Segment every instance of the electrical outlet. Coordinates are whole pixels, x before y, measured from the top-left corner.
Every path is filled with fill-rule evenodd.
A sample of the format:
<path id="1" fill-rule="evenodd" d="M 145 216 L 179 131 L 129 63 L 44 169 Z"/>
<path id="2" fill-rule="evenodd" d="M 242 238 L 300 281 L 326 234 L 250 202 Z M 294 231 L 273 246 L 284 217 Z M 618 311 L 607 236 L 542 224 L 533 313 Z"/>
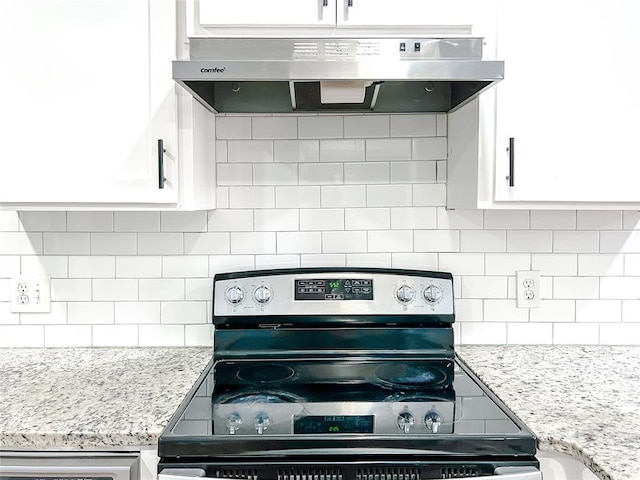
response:
<path id="1" fill-rule="evenodd" d="M 51 283 L 49 275 L 21 275 L 11 279 L 10 286 L 11 311 L 15 313 L 46 313 L 51 311 L 51 290 L 50 285 Z"/>
<path id="2" fill-rule="evenodd" d="M 540 307 L 540 271 L 516 271 L 516 278 L 517 286 L 516 291 L 518 308 L 536 308 Z"/>

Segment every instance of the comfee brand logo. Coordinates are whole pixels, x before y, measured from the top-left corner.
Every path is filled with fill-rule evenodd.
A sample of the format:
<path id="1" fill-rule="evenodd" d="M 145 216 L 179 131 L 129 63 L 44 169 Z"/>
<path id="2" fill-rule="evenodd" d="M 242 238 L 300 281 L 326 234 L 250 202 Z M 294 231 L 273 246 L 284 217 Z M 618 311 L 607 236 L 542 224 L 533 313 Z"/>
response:
<path id="1" fill-rule="evenodd" d="M 226 69 L 226 67 L 215 67 L 213 68 L 201 68 L 201 73 L 224 73 L 224 72 Z"/>

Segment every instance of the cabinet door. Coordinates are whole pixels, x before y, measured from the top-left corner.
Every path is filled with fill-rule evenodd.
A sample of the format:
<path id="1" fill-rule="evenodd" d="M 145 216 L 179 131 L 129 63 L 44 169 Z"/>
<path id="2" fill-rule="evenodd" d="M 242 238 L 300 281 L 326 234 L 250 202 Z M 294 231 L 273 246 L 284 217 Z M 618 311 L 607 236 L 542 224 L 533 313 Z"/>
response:
<path id="1" fill-rule="evenodd" d="M 150 56 L 149 0 L 101 0 L 88 2 L 57 0 L 22 0 L 0 3 L 0 94 L 2 98 L 0 113 L 0 129 L 3 133 L 2 152 L 0 159 L 0 200 L 4 205 L 141 204 L 171 203 L 176 201 L 176 191 L 170 187 L 162 190 L 158 188 L 157 132 L 152 130 L 152 118 L 157 114 L 160 93 L 151 89 L 152 74 Z M 175 141 L 175 133 L 170 133 L 165 143 L 170 149 Z M 174 166 L 168 164 L 168 175 Z"/>
<path id="2" fill-rule="evenodd" d="M 339 26 L 359 27 L 372 26 L 418 26 L 422 27 L 437 26 L 465 26 L 470 27 L 478 24 L 479 19 L 491 18 L 495 19 L 495 0 L 451 0 L 445 1 L 425 0 L 336 0 L 338 5 L 337 19 Z M 474 31 L 473 34 L 481 34 Z"/>
<path id="3" fill-rule="evenodd" d="M 586 2 L 571 0 L 560 2 L 545 0 L 527 3 L 528 8 L 521 3 L 504 0 L 499 3 L 498 42 L 498 57 L 505 60 L 505 79 L 497 87 L 497 116 L 495 201 L 550 202 L 640 202 L 638 179 L 640 155 L 638 144 L 640 97 L 636 92 L 640 67 L 636 59 L 640 57 L 640 40 L 636 33 L 640 19 L 640 4 L 631 0 L 594 1 Z M 510 136 L 514 138 L 514 187 L 508 187 L 505 177 L 509 175 L 507 146 Z"/>
<path id="4" fill-rule="evenodd" d="M 335 25 L 335 10 L 336 0 L 275 0 L 271 1 L 257 0 L 235 0 L 231 1 L 209 0 L 188 0 L 193 4 L 192 11 L 196 16 L 201 27 L 239 27 L 248 26 L 252 27 L 261 26 L 310 26 Z"/>

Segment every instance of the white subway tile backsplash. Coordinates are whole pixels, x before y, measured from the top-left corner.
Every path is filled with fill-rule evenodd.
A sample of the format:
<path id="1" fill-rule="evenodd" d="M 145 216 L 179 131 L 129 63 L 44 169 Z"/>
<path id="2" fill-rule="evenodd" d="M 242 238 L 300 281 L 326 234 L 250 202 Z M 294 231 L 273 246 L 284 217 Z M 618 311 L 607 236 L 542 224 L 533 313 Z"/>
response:
<path id="1" fill-rule="evenodd" d="M 190 346 L 199 347 L 211 347 L 213 344 L 213 331 L 214 333 L 213 325 L 185 325 L 185 346 L 190 347 Z"/>
<path id="2" fill-rule="evenodd" d="M 336 115 L 334 116 L 302 116 L 298 117 L 298 138 L 303 139 L 315 139 L 338 138 L 343 138 L 344 134 L 344 125 L 343 116 Z"/>
<path id="3" fill-rule="evenodd" d="M 68 276 L 68 257 L 56 255 L 54 256 L 21 256 L 21 273 L 27 275 L 49 274 L 52 277 L 60 278 L 64 278 Z"/>
<path id="4" fill-rule="evenodd" d="M 559 253 L 597 253 L 599 250 L 599 235 L 597 231 L 576 231 L 572 232 L 566 231 L 554 231 L 553 236 L 553 251 Z"/>
<path id="5" fill-rule="evenodd" d="M 322 236 L 321 232 L 278 232 L 276 237 L 277 249 L 277 254 L 303 254 L 322 253 Z"/>
<path id="6" fill-rule="evenodd" d="M 576 230 L 576 211 L 550 210 L 531 210 L 530 215 L 530 228 L 533 230 Z"/>
<path id="7" fill-rule="evenodd" d="M 230 252 L 230 233 L 226 232 L 212 232 L 201 234 L 191 233 L 184 233 L 184 246 L 185 254 L 190 255 L 227 254 Z M 172 252 L 168 252 L 170 255 Z"/>
<path id="8" fill-rule="evenodd" d="M 209 276 L 212 277 L 217 273 L 229 272 L 236 271 L 251 270 L 255 269 L 255 256 L 250 254 L 248 255 L 209 255 Z"/>
<path id="9" fill-rule="evenodd" d="M 391 183 L 433 183 L 438 182 L 436 168 L 437 162 L 433 161 L 401 161 L 399 162 L 395 161 L 390 163 Z"/>
<path id="10" fill-rule="evenodd" d="M 92 280 L 88 279 L 61 279 L 51 278 L 51 298 L 52 302 L 59 301 L 92 301 Z"/>
<path id="11" fill-rule="evenodd" d="M 296 268 L 300 266 L 300 256 L 296 254 L 286 255 L 275 254 L 273 255 L 256 255 L 255 259 L 256 269 L 266 269 L 289 268 Z"/>
<path id="12" fill-rule="evenodd" d="M 391 229 L 397 229 L 430 230 L 436 228 L 436 208 L 432 207 L 395 207 L 390 209 L 391 217 Z M 389 228 L 388 226 L 382 228 Z"/>
<path id="13" fill-rule="evenodd" d="M 341 163 L 324 163 L 320 164 L 301 164 L 299 167 L 299 185 L 323 185 L 342 184 L 344 181 L 344 165 Z"/>
<path id="14" fill-rule="evenodd" d="M 115 258 L 115 276 L 119 278 L 156 278 L 162 276 L 162 260 L 160 256 L 119 256 Z"/>
<path id="15" fill-rule="evenodd" d="M 484 322 L 529 322 L 529 309 L 517 308 L 515 300 L 509 299 L 486 299 L 484 302 Z"/>
<path id="16" fill-rule="evenodd" d="M 509 323 L 507 326 L 507 343 L 512 344 L 530 345 L 535 344 L 548 344 L 552 343 L 553 337 L 553 324 L 549 323 Z"/>
<path id="17" fill-rule="evenodd" d="M 219 140 L 215 142 L 215 159 L 217 164 L 222 163 L 228 163 L 228 146 L 226 140 Z"/>
<path id="18" fill-rule="evenodd" d="M 533 254 L 531 257 L 531 268 L 534 270 L 539 270 L 541 275 L 552 276 L 577 276 L 578 266 L 577 254 Z"/>
<path id="19" fill-rule="evenodd" d="M 412 160 L 446 160 L 448 156 L 447 145 L 447 137 L 432 137 L 428 138 L 412 138 Z"/>
<path id="20" fill-rule="evenodd" d="M 230 210 L 224 209 L 215 210 L 209 211 L 208 224 L 208 230 L 214 232 L 247 231 L 252 231 L 254 224 L 254 211 L 249 209 L 232 209 Z"/>
<path id="21" fill-rule="evenodd" d="M 250 116 L 216 116 L 216 126 L 215 131 L 217 139 L 251 139 L 251 124 L 252 120 Z"/>
<path id="22" fill-rule="evenodd" d="M 230 254 L 276 254 L 276 232 L 244 232 L 240 233 L 232 232 L 230 235 Z"/>
<path id="23" fill-rule="evenodd" d="M 574 345 L 580 345 L 599 344 L 599 324 L 554 323 L 553 326 L 553 344 Z"/>
<path id="24" fill-rule="evenodd" d="M 390 132 L 392 137 L 431 137 L 437 135 L 437 126 L 438 114 L 427 115 L 421 114 L 406 114 L 402 115 L 390 115 Z"/>
<path id="25" fill-rule="evenodd" d="M 413 252 L 413 232 L 409 230 L 386 230 L 382 231 L 368 231 L 368 251 L 373 253 L 380 252 Z"/>
<path id="26" fill-rule="evenodd" d="M 94 325 L 92 328 L 92 336 L 93 334 L 92 346 L 97 347 L 138 347 L 138 325 Z"/>
<path id="27" fill-rule="evenodd" d="M 486 273 L 488 275 L 515 275 L 518 270 L 531 270 L 531 260 L 529 254 L 511 253 L 487 253 L 484 257 L 485 261 Z"/>
<path id="28" fill-rule="evenodd" d="M 67 309 L 67 322 L 70 324 L 110 324 L 114 323 L 114 306 L 113 302 L 94 301 L 92 302 L 69 302 Z"/>
<path id="29" fill-rule="evenodd" d="M 185 279 L 139 279 L 139 299 L 142 301 L 179 301 L 185 299 Z"/>
<path id="30" fill-rule="evenodd" d="M 256 210 L 254 214 L 254 231 L 258 232 L 263 231 L 270 231 L 274 232 L 287 231 L 295 231 L 299 230 L 299 211 L 295 209 L 265 209 L 263 210 Z"/>
<path id="31" fill-rule="evenodd" d="M 10 278 L 2 279 L 0 277 L 0 302 L 9 302 L 11 299 L 11 292 L 10 294 L 11 283 Z"/>
<path id="32" fill-rule="evenodd" d="M 20 256 L 4 256 L 0 255 L 0 278 L 9 278 L 16 275 L 20 274 Z"/>
<path id="33" fill-rule="evenodd" d="M 345 230 L 384 230 L 389 229 L 390 225 L 391 217 L 390 209 L 386 208 L 348 208 L 344 210 L 345 226 Z"/>
<path id="34" fill-rule="evenodd" d="M 256 116 L 252 118 L 252 138 L 257 139 L 294 139 L 298 137 L 297 117 L 293 116 Z"/>
<path id="35" fill-rule="evenodd" d="M 15 322 L 4 322 L 7 323 L 18 323 L 17 320 L 19 316 L 19 323 L 23 325 L 41 325 L 64 324 L 68 323 L 68 305 L 72 302 L 52 302 L 50 312 L 46 313 L 30 313 L 12 314 L 16 320 Z M 7 312 L 9 309 L 7 305 Z M 1 320 L 0 323 L 4 323 Z"/>
<path id="36" fill-rule="evenodd" d="M 463 252 L 507 252 L 506 247 L 507 243 L 506 236 L 507 231 L 495 230 L 460 230 L 460 250 Z"/>
<path id="37" fill-rule="evenodd" d="M 448 118 L 447 114 L 443 113 L 439 113 L 437 114 L 436 115 L 436 135 L 439 136 L 447 136 L 447 126 Z"/>
<path id="38" fill-rule="evenodd" d="M 622 228 L 625 230 L 636 230 L 640 228 L 640 211 L 636 210 L 630 211 L 631 210 L 622 211 L 622 220 L 623 224 Z"/>
<path id="39" fill-rule="evenodd" d="M 212 296 L 213 280 L 209 275 L 205 278 L 186 278 L 186 292 L 185 296 L 186 300 L 196 300 L 211 301 Z M 208 267 L 208 260 L 207 265 Z"/>
<path id="40" fill-rule="evenodd" d="M 108 278 L 115 277 L 115 257 L 111 256 L 69 256 L 69 278 Z"/>
<path id="41" fill-rule="evenodd" d="M 343 139 L 339 140 L 320 140 L 320 162 L 353 162 L 364 161 L 366 157 L 365 148 L 365 139 Z"/>
<path id="42" fill-rule="evenodd" d="M 232 186 L 251 185 L 253 184 L 253 165 L 250 163 L 226 163 L 222 164 L 218 164 L 216 168 L 216 176 L 218 185 Z"/>
<path id="43" fill-rule="evenodd" d="M 92 255 L 134 255 L 138 253 L 138 234 L 134 233 L 89 233 L 81 235 L 90 235 L 90 250 Z M 80 251 L 71 252 L 71 253 L 80 254 Z"/>
<path id="44" fill-rule="evenodd" d="M 351 207 L 364 207 L 367 203 L 367 187 L 358 185 L 340 186 L 329 185 L 320 187 L 321 201 L 321 206 L 324 208 Z"/>
<path id="45" fill-rule="evenodd" d="M 457 299 L 455 303 L 456 311 L 455 309 L 456 318 L 456 322 L 479 322 L 483 321 L 484 313 L 483 300 L 479 299 Z"/>
<path id="46" fill-rule="evenodd" d="M 253 164 L 253 185 L 297 185 L 299 176 L 297 164 L 289 164 L 283 163 L 279 164 L 273 163 L 275 164 Z"/>
<path id="47" fill-rule="evenodd" d="M 160 212 L 114 212 L 114 230 L 117 232 L 160 232 Z"/>
<path id="48" fill-rule="evenodd" d="M 323 253 L 367 253 L 367 231 L 328 231 L 326 232 L 322 232 L 322 239 Z"/>
<path id="49" fill-rule="evenodd" d="M 305 254 L 300 256 L 300 267 L 344 267 L 346 264 L 346 254 Z"/>
<path id="50" fill-rule="evenodd" d="M 391 254 L 387 253 L 350 253 L 346 255 L 346 267 L 366 267 L 391 268 Z"/>
<path id="51" fill-rule="evenodd" d="M 344 138 L 361 138 L 384 137 L 389 137 L 390 133 L 390 117 L 387 115 L 353 115 L 353 116 L 344 116 Z"/>
<path id="52" fill-rule="evenodd" d="M 177 255 L 182 254 L 184 249 L 183 240 L 185 236 L 194 234 L 170 233 L 138 233 L 138 254 L 143 255 Z M 125 252 L 115 254 L 125 254 Z"/>
<path id="53" fill-rule="evenodd" d="M 146 347 L 175 346 L 184 346 L 185 325 L 141 325 L 138 327 L 139 341 L 139 346 Z"/>
<path id="54" fill-rule="evenodd" d="M 388 163 L 344 163 L 344 184 L 384 184 L 389 183 L 390 177 L 390 167 Z"/>
<path id="55" fill-rule="evenodd" d="M 576 228 L 579 230 L 620 230 L 622 227 L 622 211 L 577 211 L 577 224 Z"/>
<path id="56" fill-rule="evenodd" d="M 92 325 L 46 325 L 44 328 L 44 347 L 88 347 L 92 345 Z"/>
<path id="57" fill-rule="evenodd" d="M 367 139 L 365 142 L 366 162 L 386 161 L 394 161 L 411 160 L 412 156 L 411 149 L 411 139 L 388 138 L 383 139 Z"/>
<path id="58" fill-rule="evenodd" d="M 622 322 L 640 322 L 640 299 L 633 299 L 629 300 L 622 300 Z"/>
<path id="59" fill-rule="evenodd" d="M 161 232 L 202 232 L 207 231 L 207 211 L 195 211 L 191 212 L 185 211 L 179 211 L 175 212 L 161 212 Z"/>
<path id="60" fill-rule="evenodd" d="M 640 323 L 613 323 L 609 324 L 600 324 L 600 343 L 607 345 L 640 345 Z"/>
<path id="61" fill-rule="evenodd" d="M 455 230 L 446 230 L 424 231 L 420 230 L 414 232 L 414 250 L 417 252 L 458 252 L 460 249 L 460 244 L 459 231 Z"/>
<path id="62" fill-rule="evenodd" d="M 246 187 L 238 186 L 236 187 L 229 187 L 229 207 L 234 209 L 253 208 L 274 208 L 276 205 L 276 189 L 272 186 L 254 186 Z"/>
<path id="63" fill-rule="evenodd" d="M 208 277 L 208 255 L 185 255 L 183 256 L 165 256 L 162 260 L 162 276 L 166 278 Z"/>
<path id="64" fill-rule="evenodd" d="M 448 210 L 444 208 L 437 208 L 437 227 L 440 229 L 463 229 L 467 230 L 483 228 L 483 214 L 482 210 L 466 210 L 462 209 Z"/>
<path id="65" fill-rule="evenodd" d="M 319 140 L 276 140 L 274 143 L 274 161 L 278 163 L 312 163 L 319 162 L 320 158 L 320 144 Z"/>
<path id="66" fill-rule="evenodd" d="M 436 164 L 436 179 L 437 183 L 443 183 L 443 184 L 447 182 L 447 162 L 443 160 L 439 160 L 435 162 Z"/>
<path id="67" fill-rule="evenodd" d="M 575 322 L 575 300 L 547 300 L 543 299 L 540 303 L 540 308 L 534 308 L 530 309 L 530 321 L 535 322 L 551 322 L 555 323 L 560 322 Z"/>
<path id="68" fill-rule="evenodd" d="M 0 251 L 2 254 L 15 255 L 39 255 L 43 254 L 43 233 L 27 232 L 0 232 Z"/>
<path id="69" fill-rule="evenodd" d="M 282 187 L 277 187 L 275 191 L 276 200 L 275 201 L 277 208 L 316 208 L 320 207 L 320 186 L 308 186 L 288 187 L 284 186 Z"/>
<path id="70" fill-rule="evenodd" d="M 187 302 L 161 302 L 161 324 L 203 324 L 208 322 L 207 313 L 206 302 L 202 301 L 191 301 Z"/>
<path id="71" fill-rule="evenodd" d="M 25 211 L 18 214 L 22 229 L 26 231 L 55 232 L 63 232 L 67 231 L 67 219 L 66 212 L 55 212 L 46 211 L 42 212 L 34 211 Z"/>
<path id="72" fill-rule="evenodd" d="M 538 253 L 550 253 L 553 249 L 553 232 L 549 231 L 507 231 L 507 252 Z"/>
<path id="73" fill-rule="evenodd" d="M 485 259 L 483 254 L 465 253 L 439 253 L 439 269 L 441 270 L 450 272 L 454 275 L 485 275 Z"/>
<path id="74" fill-rule="evenodd" d="M 229 163 L 239 162 L 240 163 L 253 163 L 274 162 L 273 147 L 273 142 L 268 140 L 229 140 L 227 143 L 227 158 Z"/>
<path id="75" fill-rule="evenodd" d="M 640 253 L 640 231 L 600 231 L 600 253 Z"/>
<path id="76" fill-rule="evenodd" d="M 553 298 L 558 299 L 597 299 L 599 295 L 600 282 L 598 278 L 594 277 L 556 277 L 553 281 Z"/>
<path id="77" fill-rule="evenodd" d="M 0 232 L 13 231 L 19 231 L 19 220 L 17 212 L 9 211 L 0 211 Z"/>
<path id="78" fill-rule="evenodd" d="M 443 184 L 413 184 L 413 206 L 445 206 L 446 202 L 446 186 Z"/>
<path id="79" fill-rule="evenodd" d="M 401 185 L 366 185 L 366 206 L 371 207 L 405 207 L 412 206 L 413 202 L 412 199 L 413 191 L 411 185 Z M 359 205 L 351 205 L 355 206 Z"/>
<path id="80" fill-rule="evenodd" d="M 391 266 L 394 268 L 411 269 L 415 269 L 435 271 L 439 270 L 438 263 L 438 254 L 434 253 L 411 253 L 393 252 L 391 255 Z"/>
<path id="81" fill-rule="evenodd" d="M 602 254 L 598 255 L 594 254 L 578 254 L 578 276 L 622 276 L 624 273 L 624 255 L 606 255 Z"/>
<path id="82" fill-rule="evenodd" d="M 40 325 L 0 325 L 0 348 L 42 347 L 45 346 L 44 341 L 44 326 Z"/>
<path id="83" fill-rule="evenodd" d="M 504 344 L 507 342 L 507 323 L 466 322 L 460 325 L 461 337 L 461 342 L 464 344 L 479 344 L 477 345 Z"/>
<path id="84" fill-rule="evenodd" d="M 46 255 L 57 255 L 74 254 L 89 255 L 91 251 L 90 233 L 43 233 L 43 253 Z"/>
<path id="85" fill-rule="evenodd" d="M 529 211 L 525 210 L 486 210 L 484 213 L 484 229 L 491 229 L 520 230 L 525 230 L 529 228 Z"/>
<path id="86" fill-rule="evenodd" d="M 337 230 L 345 230 L 345 210 L 337 208 L 335 209 L 303 209 L 299 211 L 299 229 L 302 231 L 314 231 Z"/>
<path id="87" fill-rule="evenodd" d="M 463 276 L 461 283 L 461 298 L 502 299 L 507 298 L 507 277 L 475 276 Z"/>
<path id="88" fill-rule="evenodd" d="M 602 277 L 600 280 L 600 298 L 607 299 L 638 299 L 640 295 L 640 277 Z"/>
<path id="89" fill-rule="evenodd" d="M 92 299 L 95 301 L 129 301 L 138 300 L 138 279 L 94 279 L 92 282 Z"/>
<path id="90" fill-rule="evenodd" d="M 622 317 L 622 300 L 576 300 L 576 322 L 592 322 L 596 323 L 603 322 L 619 322 Z"/>
<path id="91" fill-rule="evenodd" d="M 138 301 L 134 302 L 114 302 L 114 316 L 116 324 L 137 324 L 160 323 L 160 313 L 161 303 L 158 301 L 151 302 L 147 301 Z"/>

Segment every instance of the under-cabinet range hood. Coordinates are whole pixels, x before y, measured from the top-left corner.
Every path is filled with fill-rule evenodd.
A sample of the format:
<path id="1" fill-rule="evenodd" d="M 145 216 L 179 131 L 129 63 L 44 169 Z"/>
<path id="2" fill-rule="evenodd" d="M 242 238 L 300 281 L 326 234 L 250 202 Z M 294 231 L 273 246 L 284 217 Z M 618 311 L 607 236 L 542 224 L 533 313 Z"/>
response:
<path id="1" fill-rule="evenodd" d="M 173 61 L 173 78 L 212 112 L 258 113 L 313 112 L 371 112 L 388 113 L 421 112 L 448 112 L 457 109 L 502 79 L 504 75 L 503 61 L 482 61 L 482 38 L 465 36 L 446 38 L 322 38 L 295 39 L 289 38 L 190 38 L 190 59 Z"/>

